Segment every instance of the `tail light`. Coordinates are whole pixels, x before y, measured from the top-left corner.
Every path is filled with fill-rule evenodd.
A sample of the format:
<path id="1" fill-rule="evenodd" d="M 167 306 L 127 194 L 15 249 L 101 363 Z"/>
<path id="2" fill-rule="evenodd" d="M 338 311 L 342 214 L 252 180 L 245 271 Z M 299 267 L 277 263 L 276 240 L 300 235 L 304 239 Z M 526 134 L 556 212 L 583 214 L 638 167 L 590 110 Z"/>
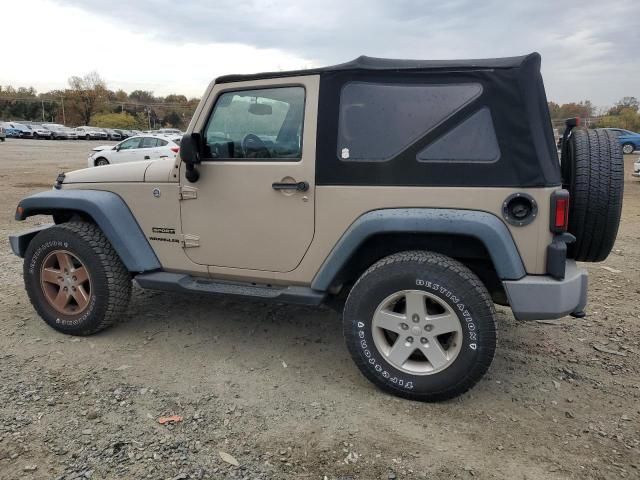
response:
<path id="1" fill-rule="evenodd" d="M 179 146 L 173 146 L 175 147 L 170 147 L 170 150 L 175 153 L 177 154 L 179 151 Z"/>
<path id="2" fill-rule="evenodd" d="M 551 199 L 550 230 L 555 233 L 562 233 L 566 232 L 568 228 L 569 210 L 569 203 L 570 195 L 567 190 L 558 190 L 553 193 Z"/>

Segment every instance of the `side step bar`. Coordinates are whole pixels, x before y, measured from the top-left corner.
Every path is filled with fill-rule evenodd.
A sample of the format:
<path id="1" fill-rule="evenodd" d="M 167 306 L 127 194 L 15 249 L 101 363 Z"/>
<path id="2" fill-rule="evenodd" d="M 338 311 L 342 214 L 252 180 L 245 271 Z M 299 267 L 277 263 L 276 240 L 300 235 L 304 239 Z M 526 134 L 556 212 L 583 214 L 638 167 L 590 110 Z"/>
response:
<path id="1" fill-rule="evenodd" d="M 306 305 L 320 305 L 325 297 L 325 293 L 311 288 L 298 286 L 273 286 L 249 283 L 227 282 L 182 274 L 165 272 L 151 272 L 137 275 L 134 280 L 143 288 L 176 292 L 186 292 L 221 295 L 229 295 L 262 301 L 267 301 Z"/>

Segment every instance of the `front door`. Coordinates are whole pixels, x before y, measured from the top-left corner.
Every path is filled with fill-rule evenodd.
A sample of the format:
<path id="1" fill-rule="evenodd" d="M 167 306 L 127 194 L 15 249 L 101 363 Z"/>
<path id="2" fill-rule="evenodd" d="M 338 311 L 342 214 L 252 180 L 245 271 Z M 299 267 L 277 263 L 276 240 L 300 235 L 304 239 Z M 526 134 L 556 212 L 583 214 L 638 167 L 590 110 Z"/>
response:
<path id="1" fill-rule="evenodd" d="M 190 183 L 184 177 L 185 167 L 181 165 L 181 215 L 186 254 L 195 263 L 213 266 L 279 272 L 287 272 L 295 269 L 302 259 L 314 236 L 315 144 L 318 89 L 318 76 L 310 76 L 216 85 L 210 93 L 208 103 L 196 121 L 194 131 L 201 132 L 204 144 L 201 164 L 197 166 L 200 176 L 198 182 Z"/>

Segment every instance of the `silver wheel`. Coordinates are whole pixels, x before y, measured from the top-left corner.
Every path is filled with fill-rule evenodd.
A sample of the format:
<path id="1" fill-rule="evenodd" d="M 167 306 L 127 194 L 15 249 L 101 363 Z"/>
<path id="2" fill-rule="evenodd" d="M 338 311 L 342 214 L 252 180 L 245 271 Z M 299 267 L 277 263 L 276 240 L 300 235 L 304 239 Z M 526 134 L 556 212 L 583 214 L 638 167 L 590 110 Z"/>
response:
<path id="1" fill-rule="evenodd" d="M 462 327 L 459 319 L 452 307 L 435 295 L 419 290 L 403 290 L 391 295 L 381 302 L 375 311 L 372 323 L 372 334 L 376 348 L 387 362 L 396 368 L 412 375 L 430 375 L 446 369 L 454 362 L 460 351 L 462 343 Z"/>
<path id="2" fill-rule="evenodd" d="M 624 154 L 632 154 L 634 150 L 634 146 L 630 144 L 624 144 L 622 148 Z"/>

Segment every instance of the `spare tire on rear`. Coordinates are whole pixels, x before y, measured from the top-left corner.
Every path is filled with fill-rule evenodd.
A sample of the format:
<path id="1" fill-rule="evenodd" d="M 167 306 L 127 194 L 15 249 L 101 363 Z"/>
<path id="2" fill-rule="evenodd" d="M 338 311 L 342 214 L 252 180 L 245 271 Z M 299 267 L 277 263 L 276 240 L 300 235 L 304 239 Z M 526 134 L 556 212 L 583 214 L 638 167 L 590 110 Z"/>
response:
<path id="1" fill-rule="evenodd" d="M 568 256 L 578 261 L 598 262 L 604 260 L 609 254 L 615 241 L 620 221 L 623 195 L 624 171 L 623 157 L 617 135 L 609 130 L 601 129 L 588 130 L 573 129 L 562 155 L 562 172 L 564 187 L 570 192 L 571 200 L 568 231 L 576 237 L 576 241 L 568 246 Z"/>

